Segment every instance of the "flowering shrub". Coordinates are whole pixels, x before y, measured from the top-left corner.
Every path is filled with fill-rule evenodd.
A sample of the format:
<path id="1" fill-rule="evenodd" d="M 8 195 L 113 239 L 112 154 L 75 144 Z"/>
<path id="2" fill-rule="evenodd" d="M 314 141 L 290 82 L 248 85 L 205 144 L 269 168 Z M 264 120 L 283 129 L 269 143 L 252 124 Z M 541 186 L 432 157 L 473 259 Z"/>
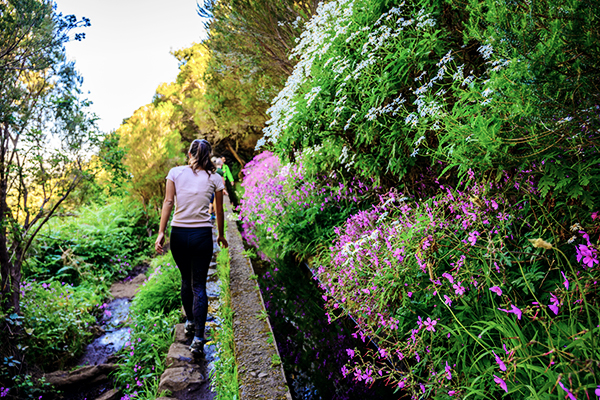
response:
<path id="1" fill-rule="evenodd" d="M 301 160 L 311 156 L 312 152 L 307 151 L 299 158 L 297 163 L 282 165 L 277 156 L 270 152 L 264 152 L 255 157 L 243 170 L 245 177 L 242 185 L 245 191 L 239 210 L 242 223 L 244 239 L 261 250 L 262 255 L 271 258 L 281 257 L 288 252 L 304 255 L 309 254 L 315 244 L 326 242 L 326 238 L 331 236 L 333 226 L 340 223 L 354 210 L 375 194 L 378 189 L 371 181 L 368 185 L 355 178 L 345 180 L 342 175 L 333 173 L 328 176 L 320 176 L 318 181 L 305 173 Z"/>
<path id="2" fill-rule="evenodd" d="M 600 39 L 600 28 L 596 22 L 600 14 L 599 5 L 587 7 L 576 1 L 548 0 L 516 6 L 513 2 L 492 0 L 408 1 L 337 0 L 321 4 L 302 34 L 292 54 L 298 62 L 285 87 L 274 100 L 264 138 L 257 147 L 267 145 L 282 157 L 291 158 L 297 152 L 316 147 L 323 149 L 304 161 L 303 168 L 310 173 L 348 170 L 362 177 L 385 177 L 393 181 L 410 180 L 411 172 L 439 159 L 464 176 L 470 168 L 477 173 L 499 174 L 536 163 L 541 195 L 576 199 L 590 207 L 598 203 L 598 188 L 600 184 L 600 159 L 597 145 L 600 128 L 598 93 L 600 54 L 593 44 Z"/>
<path id="3" fill-rule="evenodd" d="M 80 208 L 71 216 L 52 219 L 43 227 L 34 244 L 34 248 L 23 269 L 24 275 L 31 278 L 44 279 L 56 279 L 75 284 L 92 281 L 98 284 L 105 284 L 126 276 L 131 267 L 132 257 L 143 258 L 147 247 L 147 232 L 141 219 L 143 215 L 141 207 L 126 201 L 113 198 L 105 205 L 93 205 Z"/>
<path id="4" fill-rule="evenodd" d="M 318 272 L 331 320 L 347 314 L 357 322 L 356 337 L 373 340 L 379 348 L 366 351 L 347 350 L 352 359 L 343 372 L 367 383 L 383 379 L 409 392 L 414 398 L 497 397 L 510 392 L 511 398 L 544 397 L 558 392 L 558 397 L 590 398 L 600 377 L 600 354 L 598 344 L 600 258 L 599 245 L 600 224 L 591 225 L 594 239 L 578 224 L 572 227 L 573 237 L 567 241 L 554 234 L 543 218 L 536 220 L 529 213 L 536 190 L 522 186 L 517 194 L 521 201 L 512 202 L 498 191 L 500 184 L 470 183 L 455 189 L 441 185 L 442 195 L 419 202 L 391 193 L 385 202 L 372 210 L 360 212 L 349 218 L 342 228 L 336 228 L 337 236 L 329 256 L 321 260 Z"/>
<path id="5" fill-rule="evenodd" d="M 23 314 L 24 340 L 24 346 L 28 347 L 26 354 L 27 359 L 45 369 L 61 368 L 75 357 L 80 355 L 92 334 L 88 328 L 96 322 L 94 314 L 99 311 L 97 306 L 102 302 L 103 292 L 93 288 L 82 286 L 74 287 L 64 282 L 53 281 L 48 283 L 32 280 L 21 283 L 21 306 Z"/>

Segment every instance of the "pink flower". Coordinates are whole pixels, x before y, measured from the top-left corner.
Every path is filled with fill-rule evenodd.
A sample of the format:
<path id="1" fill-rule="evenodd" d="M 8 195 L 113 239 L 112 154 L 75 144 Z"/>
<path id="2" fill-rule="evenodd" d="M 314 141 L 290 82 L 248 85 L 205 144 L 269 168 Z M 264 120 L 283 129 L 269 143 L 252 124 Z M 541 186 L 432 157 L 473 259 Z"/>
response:
<path id="1" fill-rule="evenodd" d="M 596 211 L 597 212 L 592 212 L 591 216 L 593 220 L 597 219 L 598 217 L 600 220 L 600 212 Z M 599 393 L 597 389 L 597 393 L 596 394 L 600 397 L 600 394 L 597 394 Z"/>
<path id="2" fill-rule="evenodd" d="M 450 366 L 448 364 L 446 360 L 446 364 L 445 369 L 447 379 L 450 380 L 452 379 L 451 370 Z"/>
<path id="3" fill-rule="evenodd" d="M 436 331 L 434 327 L 437 323 L 437 321 L 435 320 L 431 320 L 431 319 L 429 316 L 425 322 L 423 323 L 428 331 L 432 331 L 434 332 Z"/>
<path id="4" fill-rule="evenodd" d="M 558 306 L 554 304 L 551 304 L 547 306 L 556 314 L 554 315 L 557 315 L 559 311 L 559 307 Z"/>
<path id="5" fill-rule="evenodd" d="M 454 396 L 455 393 L 456 395 L 456 392 L 452 390 L 448 392 L 449 396 Z"/>
<path id="6" fill-rule="evenodd" d="M 443 277 L 444 277 L 450 281 L 450 283 L 454 283 L 454 281 L 453 276 L 447 273 L 443 273 L 442 276 Z"/>
<path id="7" fill-rule="evenodd" d="M 478 231 L 474 231 L 474 232 L 469 233 L 468 241 L 470 242 L 472 246 L 474 246 L 477 240 L 477 237 L 480 235 Z"/>
<path id="8" fill-rule="evenodd" d="M 500 357 L 494 352 L 493 352 L 495 359 L 498 364 L 501 371 L 506 371 L 507 368 L 506 367 L 504 363 Z"/>
<path id="9" fill-rule="evenodd" d="M 560 271 L 562 275 L 564 280 L 563 284 L 568 291 L 569 288 L 569 282 L 565 275 L 566 274 L 562 271 Z"/>
<path id="10" fill-rule="evenodd" d="M 503 293 L 501 289 L 497 286 L 494 286 L 489 289 L 489 290 L 495 293 L 499 296 L 502 296 Z"/>
<path id="11" fill-rule="evenodd" d="M 350 349 L 348 349 L 346 350 L 349 357 L 352 358 L 353 358 L 355 354 L 354 350 Z"/>
<path id="12" fill-rule="evenodd" d="M 517 315 L 518 320 L 521 320 L 522 312 L 520 309 L 515 306 L 511 304 L 511 305 L 512 310 L 510 311 L 516 315 Z"/>
<path id="13" fill-rule="evenodd" d="M 506 309 L 498 308 L 498 310 L 508 313 L 512 313 L 516 315 L 520 321 L 522 315 L 522 311 L 520 309 L 513 305 L 511 305 L 511 309 L 512 308 L 510 311 Z"/>
<path id="14" fill-rule="evenodd" d="M 586 265 L 590 268 L 592 268 L 594 264 L 598 264 L 599 262 L 597 256 L 597 251 L 591 247 L 589 242 L 587 246 L 582 244 L 576 248 L 577 255 L 576 256 L 578 262 L 584 261 L 582 262 Z"/>
<path id="15" fill-rule="evenodd" d="M 444 299 L 445 299 L 444 303 L 450 306 L 451 306 L 452 302 L 452 301 L 450 297 L 446 295 L 444 295 Z"/>
<path id="16" fill-rule="evenodd" d="M 499 385 L 507 394 L 508 392 L 506 382 L 501 378 L 495 375 L 493 375 L 494 377 L 494 382 Z"/>
<path id="17" fill-rule="evenodd" d="M 567 391 L 567 397 L 571 400 L 577 400 L 575 396 L 565 387 L 561 381 L 558 381 L 559 385 L 566 393 Z"/>
<path id="18" fill-rule="evenodd" d="M 455 293 L 458 295 L 463 295 L 465 291 L 465 289 L 461 284 L 461 282 L 457 282 L 459 283 L 453 285 L 454 290 L 455 288 Z"/>
<path id="19" fill-rule="evenodd" d="M 408 292 L 407 294 L 409 298 L 411 298 L 413 294 L 412 292 Z"/>

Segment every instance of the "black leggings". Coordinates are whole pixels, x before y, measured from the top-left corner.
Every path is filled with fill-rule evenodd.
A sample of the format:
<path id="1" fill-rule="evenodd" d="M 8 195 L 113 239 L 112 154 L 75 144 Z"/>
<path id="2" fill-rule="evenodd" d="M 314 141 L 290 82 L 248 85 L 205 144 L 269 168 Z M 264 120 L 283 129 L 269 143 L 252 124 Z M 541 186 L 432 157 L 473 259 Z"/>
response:
<path id="1" fill-rule="evenodd" d="M 181 298 L 185 312 L 188 319 L 192 316 L 195 324 L 195 336 L 203 338 L 207 315 L 208 301 L 206 290 L 207 273 L 213 253 L 212 227 L 192 228 L 172 227 L 171 234 L 171 250 L 175 261 L 182 275 Z"/>

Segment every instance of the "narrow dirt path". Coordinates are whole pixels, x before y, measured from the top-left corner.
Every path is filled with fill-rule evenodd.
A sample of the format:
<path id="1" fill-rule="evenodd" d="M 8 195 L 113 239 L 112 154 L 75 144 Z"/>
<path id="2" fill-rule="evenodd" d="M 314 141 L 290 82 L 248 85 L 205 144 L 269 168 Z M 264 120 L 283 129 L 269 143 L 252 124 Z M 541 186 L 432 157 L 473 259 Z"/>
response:
<path id="1" fill-rule="evenodd" d="M 238 365 L 241 400 L 257 399 L 280 400 L 291 400 L 291 396 L 286 382 L 278 351 L 264 305 L 256 280 L 250 278 L 254 273 L 250 260 L 242 254 L 244 250 L 241 236 L 235 223 L 230 218 L 232 212 L 227 212 L 228 219 L 227 238 L 229 243 L 230 265 L 230 287 L 234 312 L 233 323 L 235 339 L 236 359 Z M 233 209 L 226 198 L 227 210 Z"/>

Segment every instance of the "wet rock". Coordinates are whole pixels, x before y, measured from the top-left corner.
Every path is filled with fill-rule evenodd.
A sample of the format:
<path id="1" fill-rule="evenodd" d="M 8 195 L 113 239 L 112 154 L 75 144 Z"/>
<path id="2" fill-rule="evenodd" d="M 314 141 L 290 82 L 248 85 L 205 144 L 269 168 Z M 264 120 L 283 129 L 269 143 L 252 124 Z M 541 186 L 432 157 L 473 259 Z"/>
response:
<path id="1" fill-rule="evenodd" d="M 187 365 L 192 362 L 193 356 L 189 349 L 189 346 L 182 343 L 174 342 L 176 343 L 171 344 L 166 360 L 165 364 L 167 368 L 172 367 L 182 367 Z"/>
<path id="2" fill-rule="evenodd" d="M 97 400 L 119 400 L 120 398 L 120 394 L 119 390 L 115 389 L 113 389 L 108 391 L 96 399 Z"/>
<path id="3" fill-rule="evenodd" d="M 56 389 L 63 389 L 72 386 L 85 384 L 86 385 L 103 381 L 108 380 L 107 374 L 115 370 L 117 365 L 109 364 L 99 364 L 101 365 L 86 366 L 73 371 L 56 371 L 45 375 L 46 381 L 52 384 Z"/>
<path id="4" fill-rule="evenodd" d="M 184 390 L 194 384 L 200 384 L 206 380 L 197 368 L 187 367 L 177 367 L 175 368 L 167 368 L 161 377 L 158 391 L 161 392 L 165 390 L 169 390 L 172 392 L 176 392 Z"/>
<path id="5" fill-rule="evenodd" d="M 185 324 L 176 324 L 175 327 L 175 341 L 181 343 L 187 343 L 188 339 L 188 338 L 185 334 Z"/>

